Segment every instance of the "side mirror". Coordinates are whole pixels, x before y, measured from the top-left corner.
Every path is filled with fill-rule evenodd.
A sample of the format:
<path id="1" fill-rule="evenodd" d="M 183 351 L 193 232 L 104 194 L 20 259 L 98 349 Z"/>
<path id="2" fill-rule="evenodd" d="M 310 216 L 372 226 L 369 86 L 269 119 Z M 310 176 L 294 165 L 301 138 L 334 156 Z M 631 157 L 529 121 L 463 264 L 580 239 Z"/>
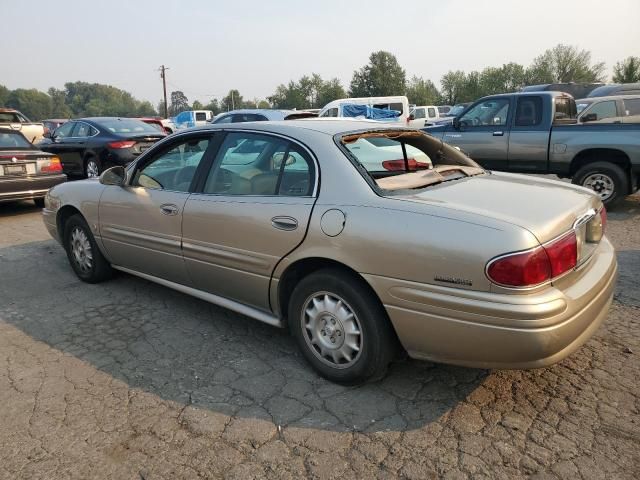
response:
<path id="1" fill-rule="evenodd" d="M 100 183 L 104 185 L 123 186 L 126 178 L 126 174 L 124 166 L 115 166 L 106 170 L 100 175 L 99 179 Z"/>
<path id="2" fill-rule="evenodd" d="M 460 130 L 461 125 L 460 118 L 458 117 L 454 117 L 452 121 L 453 128 L 457 130 Z"/>
<path id="3" fill-rule="evenodd" d="M 44 138 L 51 139 L 52 137 L 52 133 L 51 131 L 47 129 L 44 133 L 43 136 Z"/>
<path id="4" fill-rule="evenodd" d="M 588 122 L 597 121 L 598 119 L 598 117 L 596 113 L 590 113 L 581 117 L 581 122 L 584 123 Z"/>
<path id="5" fill-rule="evenodd" d="M 415 114 L 413 113 L 411 113 L 408 118 L 409 120 L 410 121 L 415 120 Z"/>

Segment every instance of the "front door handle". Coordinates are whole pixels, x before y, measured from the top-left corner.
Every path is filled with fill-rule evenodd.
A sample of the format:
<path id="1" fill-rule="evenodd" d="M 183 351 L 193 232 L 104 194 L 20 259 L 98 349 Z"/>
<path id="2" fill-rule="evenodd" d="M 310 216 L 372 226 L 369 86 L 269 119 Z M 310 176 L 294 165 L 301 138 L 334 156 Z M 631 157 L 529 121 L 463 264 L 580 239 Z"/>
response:
<path id="1" fill-rule="evenodd" d="M 493 134 L 493 136 L 503 136 L 504 134 L 504 132 L 502 131 L 494 131 Z"/>
<path id="2" fill-rule="evenodd" d="M 176 215 L 178 212 L 178 208 L 176 205 L 172 204 L 164 204 L 160 206 L 160 210 L 162 214 L 167 215 Z"/>
<path id="3" fill-rule="evenodd" d="M 294 230 L 298 227 L 298 223 L 296 219 L 292 217 L 286 216 L 276 216 L 271 219 L 271 223 L 273 227 L 281 230 L 290 231 Z"/>

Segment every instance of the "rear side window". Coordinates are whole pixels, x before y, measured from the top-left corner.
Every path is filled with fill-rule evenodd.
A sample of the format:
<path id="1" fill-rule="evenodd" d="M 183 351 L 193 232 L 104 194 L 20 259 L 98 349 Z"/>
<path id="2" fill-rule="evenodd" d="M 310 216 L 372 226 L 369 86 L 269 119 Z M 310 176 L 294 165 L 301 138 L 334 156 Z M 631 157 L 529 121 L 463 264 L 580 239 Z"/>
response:
<path id="1" fill-rule="evenodd" d="M 218 153 L 205 185 L 204 193 L 225 195 L 290 196 L 307 196 L 312 194 L 315 173 L 313 164 L 307 153 L 298 146 L 284 139 L 260 134 L 236 132 L 227 135 Z"/>
<path id="2" fill-rule="evenodd" d="M 91 135 L 90 130 L 91 132 L 91 127 L 87 124 L 82 122 L 78 122 L 73 132 L 72 136 L 75 137 L 87 137 Z"/>
<path id="3" fill-rule="evenodd" d="M 627 116 L 636 115 L 640 115 L 640 98 L 635 98 L 637 99 L 624 99 L 624 105 L 625 113 Z"/>
<path id="4" fill-rule="evenodd" d="M 338 115 L 338 108 L 330 108 L 321 115 L 323 117 L 337 117 Z"/>
<path id="5" fill-rule="evenodd" d="M 204 112 L 196 112 L 195 117 L 196 121 L 206 121 L 206 113 Z"/>
<path id="6" fill-rule="evenodd" d="M 576 109 L 575 102 L 569 98 L 565 97 L 555 97 L 555 108 L 554 121 L 561 121 L 571 120 L 575 119 L 576 115 Z"/>
<path id="7" fill-rule="evenodd" d="M 517 107 L 515 121 L 515 126 L 537 126 L 541 124 L 542 120 L 542 99 L 537 96 L 533 96 L 529 97 L 519 97 Z"/>
<path id="8" fill-rule="evenodd" d="M 436 113 L 435 108 L 429 108 L 428 111 L 428 116 L 429 118 L 433 118 L 436 117 Z"/>

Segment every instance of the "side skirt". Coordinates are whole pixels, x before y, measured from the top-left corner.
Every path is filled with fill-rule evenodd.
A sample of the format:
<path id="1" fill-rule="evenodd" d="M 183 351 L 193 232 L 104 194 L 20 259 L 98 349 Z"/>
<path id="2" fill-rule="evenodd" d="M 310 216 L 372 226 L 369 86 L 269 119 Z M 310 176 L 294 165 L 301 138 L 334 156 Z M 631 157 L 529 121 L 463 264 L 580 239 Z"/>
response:
<path id="1" fill-rule="evenodd" d="M 283 328 L 285 323 L 279 318 L 273 315 L 260 310 L 229 299 L 160 278 L 116 265 L 112 265 L 113 268 L 118 270 L 170 288 L 200 299 L 222 307 L 270 325 Z"/>

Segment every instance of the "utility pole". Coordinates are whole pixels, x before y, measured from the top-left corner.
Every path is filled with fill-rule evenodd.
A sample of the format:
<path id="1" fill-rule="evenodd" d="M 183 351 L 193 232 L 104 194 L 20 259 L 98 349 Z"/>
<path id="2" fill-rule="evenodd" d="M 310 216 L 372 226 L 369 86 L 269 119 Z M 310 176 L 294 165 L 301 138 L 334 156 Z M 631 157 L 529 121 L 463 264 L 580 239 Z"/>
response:
<path id="1" fill-rule="evenodd" d="M 168 119 L 168 108 L 167 99 L 166 80 L 166 76 L 165 71 L 169 69 L 168 67 L 165 67 L 165 65 L 161 65 L 159 69 L 161 77 L 163 83 L 164 103 L 164 117 Z"/>

